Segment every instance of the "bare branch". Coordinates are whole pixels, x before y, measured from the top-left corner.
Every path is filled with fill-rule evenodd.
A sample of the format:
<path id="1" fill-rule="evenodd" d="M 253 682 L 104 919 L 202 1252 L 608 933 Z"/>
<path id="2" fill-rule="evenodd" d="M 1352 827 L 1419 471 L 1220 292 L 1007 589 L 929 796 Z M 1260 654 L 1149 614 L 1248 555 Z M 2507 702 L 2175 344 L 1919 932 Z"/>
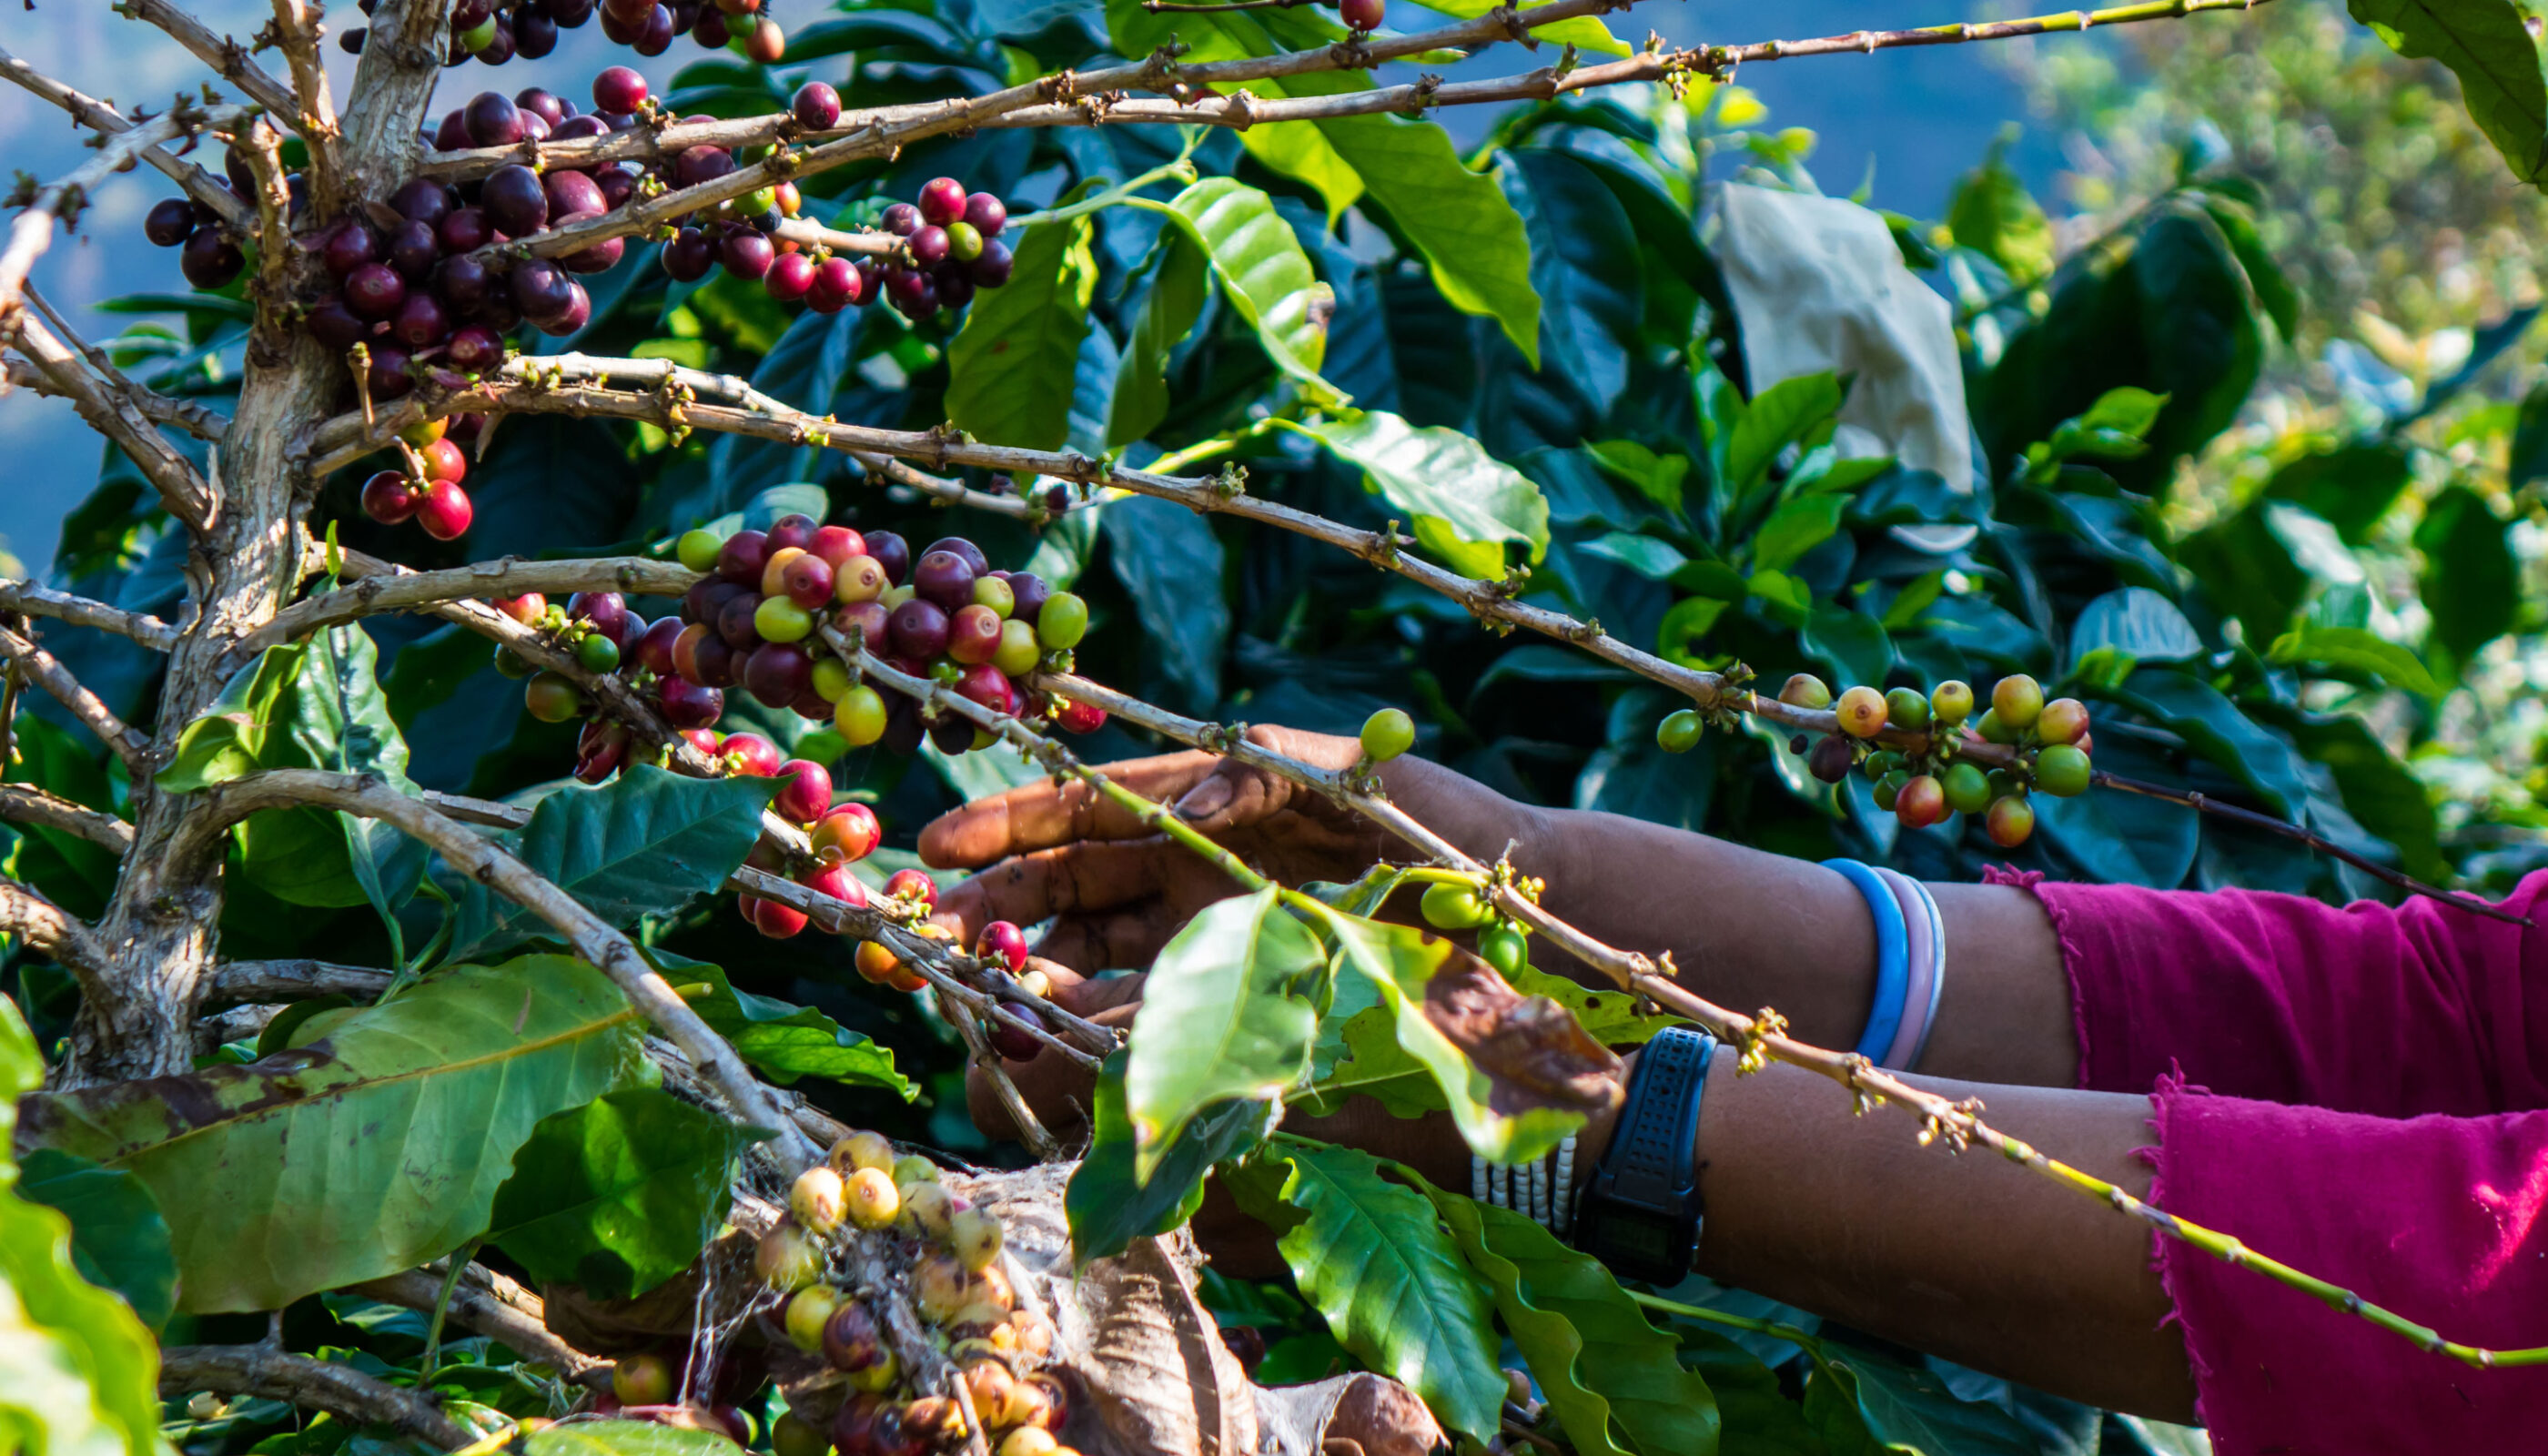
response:
<path id="1" fill-rule="evenodd" d="M 147 774 L 149 745 L 144 737 L 122 722 L 103 701 L 79 682 L 59 661 L 37 644 L 5 628 L 0 628 L 0 655 L 16 665 L 25 676 L 42 686 L 121 757 L 137 777 Z"/>
<path id="2" fill-rule="evenodd" d="M 69 113 L 78 123 L 110 136 L 123 133 L 135 125 L 114 108 L 35 70 L 32 66 L 0 47 L 0 75 Z M 245 234 L 254 227 L 251 212 L 228 188 L 225 179 L 159 145 L 143 149 L 140 157 L 177 182 L 193 201 L 213 211 L 231 230 Z"/>
<path id="3" fill-rule="evenodd" d="M 365 1003 L 378 997 L 393 979 L 389 971 L 344 965 L 311 959 L 228 962 L 218 967 L 207 980 L 204 1003 L 212 1007 L 242 1003 L 284 1002 L 337 993 Z"/>
<path id="4" fill-rule="evenodd" d="M 284 51 L 298 98 L 296 130 L 308 140 L 311 196 L 318 217 L 331 217 L 342 205 L 342 171 L 339 149 L 340 135 L 326 71 L 319 51 L 321 7 L 307 0 L 273 0 L 274 20 L 261 39 L 271 39 Z"/>
<path id="5" fill-rule="evenodd" d="M 541 917 L 583 957 L 610 977 L 648 1020 L 683 1050 L 723 1092 L 737 1115 L 752 1124 L 793 1135 L 804 1161 L 823 1156 L 779 1110 L 735 1051 L 692 1011 L 623 935 L 501 848 L 416 798 L 399 792 L 375 778 L 300 770 L 273 770 L 226 783 L 212 791 L 221 817 L 231 823 L 258 809 L 315 803 L 388 823 L 434 850 L 454 867 Z"/>
<path id="6" fill-rule="evenodd" d="M 511 558 L 427 573 L 367 575 L 351 586 L 294 603 L 261 628 L 230 647 L 228 657 L 241 663 L 267 648 L 336 624 L 378 613 L 405 610 L 460 599 L 490 600 L 534 592 L 550 594 L 602 591 L 639 594 L 680 595 L 698 580 L 698 575 L 677 564 L 637 556 L 529 562 Z M 0 589 L 0 606 L 8 605 L 4 588 Z"/>
<path id="7" fill-rule="evenodd" d="M 891 258 L 906 252 L 905 240 L 894 234 L 879 230 L 846 231 L 822 226 L 804 218 L 794 218 L 784 222 L 771 234 L 779 240 L 794 242 L 806 247 L 821 247 L 837 254 L 882 258 Z"/>
<path id="8" fill-rule="evenodd" d="M 251 102 L 279 119 L 296 119 L 300 113 L 297 101 L 290 89 L 252 60 L 246 47 L 228 37 L 216 37 L 209 28 L 170 0 L 117 0 L 113 7 L 118 13 L 155 25 L 237 87 Z"/>
<path id="9" fill-rule="evenodd" d="M 410 174 L 418 151 L 416 133 L 445 64 L 451 0 L 383 0 L 371 10 L 367 38 L 349 93 L 349 102 L 342 120 L 343 151 L 348 199 L 382 199 Z"/>
<path id="10" fill-rule="evenodd" d="M 120 856 L 131 850 L 136 835 L 132 825 L 113 814 L 92 810 L 29 783 L 0 782 L 0 820 L 42 826 L 76 836 Z"/>
<path id="11" fill-rule="evenodd" d="M 848 453 L 869 471 L 881 475 L 894 484 L 901 485 L 948 503 L 1041 524 L 1050 519 L 1050 512 L 1038 502 L 1013 496 L 994 495 L 924 473 L 894 457 L 869 452 L 852 451 Z"/>
<path id="12" fill-rule="evenodd" d="M 218 442 L 226 434 L 228 418 L 197 403 L 165 395 L 136 384 L 126 398 L 143 417 L 157 424 L 178 428 L 201 439 Z M 24 388 L 44 396 L 77 401 L 78 395 L 55 384 L 50 377 L 26 359 L 0 358 L 0 382 L 11 388 Z"/>
<path id="13" fill-rule="evenodd" d="M 234 1006 L 219 1013 L 199 1018 L 195 1025 L 195 1048 L 198 1055 L 210 1054 L 232 1042 L 247 1041 L 258 1038 L 285 1007 L 283 1003 L 254 1003 Z"/>
<path id="14" fill-rule="evenodd" d="M 332 1414 L 354 1425 L 386 1424 L 451 1451 L 473 1443 L 474 1433 L 444 1413 L 435 1400 L 422 1392 L 393 1386 L 350 1367 L 292 1354 L 273 1344 L 221 1346 L 187 1345 L 165 1347 L 160 1353 L 159 1391 L 164 1398 L 206 1390 L 228 1395 L 254 1395 Z"/>
<path id="15" fill-rule="evenodd" d="M 154 616 L 121 609 L 93 599 L 55 591 L 33 582 L 0 579 L 0 611 L 45 616 L 121 635 L 156 651 L 167 651 L 175 644 L 177 629 Z"/>
<path id="16" fill-rule="evenodd" d="M 542 1302 L 507 1277 L 473 1263 L 465 1267 L 448 1305 L 449 1318 L 510 1349 L 524 1359 L 549 1366 L 572 1381 L 591 1372 L 609 1369 L 611 1362 L 581 1352 L 547 1329 L 538 1312 Z M 346 1292 L 419 1311 L 429 1312 L 440 1304 L 445 1272 L 440 1268 L 412 1270 L 347 1287 Z M 495 1281 L 500 1281 L 530 1303 L 528 1312 L 496 1292 Z"/>
<path id="17" fill-rule="evenodd" d="M 153 485 L 172 514 L 199 530 L 210 528 L 214 510 L 214 491 L 195 467 L 164 438 L 142 409 L 108 382 L 101 380 L 60 337 L 22 311 L 8 321 L 18 348 L 75 408 L 83 419 L 122 448 Z"/>
<path id="18" fill-rule="evenodd" d="M 64 177 L 42 188 L 12 226 L 6 247 L 0 249 L 0 331 L 5 331 L 11 317 L 23 308 L 22 287 L 35 262 L 50 245 L 56 221 L 74 227 L 92 192 L 110 176 L 131 168 L 143 149 L 211 128 L 229 128 L 240 124 L 251 113 L 236 107 L 208 110 L 181 106 L 142 125 L 105 136 L 97 155 Z"/>
<path id="19" fill-rule="evenodd" d="M 29 946 L 48 956 L 80 977 L 84 986 L 107 962 L 107 954 L 89 927 L 60 908 L 35 888 L 7 876 L 0 876 L 0 935 L 24 936 Z"/>

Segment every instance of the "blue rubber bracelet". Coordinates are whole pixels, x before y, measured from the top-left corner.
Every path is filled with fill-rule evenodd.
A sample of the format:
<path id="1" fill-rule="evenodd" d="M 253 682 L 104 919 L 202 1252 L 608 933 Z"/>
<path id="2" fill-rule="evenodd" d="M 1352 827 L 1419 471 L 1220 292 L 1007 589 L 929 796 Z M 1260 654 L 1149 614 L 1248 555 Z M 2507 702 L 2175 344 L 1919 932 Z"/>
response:
<path id="1" fill-rule="evenodd" d="M 1851 859 L 1833 859 L 1821 863 L 1845 875 L 1864 897 L 1873 917 L 1878 951 L 1875 991 L 1869 1019 L 1855 1050 L 1878 1062 L 1887 1053 L 1900 1027 L 1908 996 L 1908 929 L 1905 915 L 1890 889 L 1868 866 Z"/>

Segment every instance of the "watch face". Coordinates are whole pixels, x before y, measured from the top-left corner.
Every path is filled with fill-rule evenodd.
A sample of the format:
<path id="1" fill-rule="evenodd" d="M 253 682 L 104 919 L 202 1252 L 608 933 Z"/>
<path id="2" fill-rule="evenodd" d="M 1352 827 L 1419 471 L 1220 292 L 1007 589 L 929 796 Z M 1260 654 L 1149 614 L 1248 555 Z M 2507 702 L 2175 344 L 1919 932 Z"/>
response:
<path id="1" fill-rule="evenodd" d="M 1616 1257 L 1622 1261 L 1643 1265 L 1670 1263 L 1676 1251 L 1671 1247 L 1675 1230 L 1671 1223 L 1610 1211 L 1600 1221 L 1598 1235 L 1601 1247 L 1595 1257 Z"/>

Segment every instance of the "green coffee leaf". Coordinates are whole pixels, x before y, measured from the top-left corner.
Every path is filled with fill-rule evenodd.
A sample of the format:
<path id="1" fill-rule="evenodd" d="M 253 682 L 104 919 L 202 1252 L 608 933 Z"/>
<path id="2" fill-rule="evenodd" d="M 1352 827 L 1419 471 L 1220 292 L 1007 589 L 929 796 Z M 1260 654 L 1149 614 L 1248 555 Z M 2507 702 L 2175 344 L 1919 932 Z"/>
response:
<path id="1" fill-rule="evenodd" d="M 1892 1363 L 1868 1353 L 1825 1342 L 1807 1349 L 1816 1366 L 1807 1382 L 1802 1410 L 1834 1456 L 2038 1456 L 2039 1443 L 1998 1406 L 1957 1400 L 1935 1373 Z"/>
<path id="2" fill-rule="evenodd" d="M 1399 1047 L 1432 1074 L 1468 1146 L 1496 1162 L 1515 1163 L 1546 1154 L 1593 1109 L 1614 1100 L 1616 1058 L 1592 1040 L 1565 1010 L 1544 1001 L 1525 1001 L 1480 960 L 1443 940 L 1415 929 L 1329 912 L 1320 924 L 1334 938 L 1340 985 L 1348 969 L 1366 979 L 1390 1018 Z"/>
<path id="3" fill-rule="evenodd" d="M 1462 313 L 1491 318 L 1535 370 L 1538 366 L 1541 299 L 1529 280 L 1530 244 L 1521 219 L 1494 177 L 1470 169 L 1459 157 L 1447 134 L 1438 124 L 1372 115 L 1318 122 L 1320 133 L 1361 178 L 1370 195 L 1421 256 L 1441 297 Z"/>
<path id="4" fill-rule="evenodd" d="M 1307 434 L 1365 473 L 1366 487 L 1409 514 L 1418 539 L 1457 570 L 1472 576 L 1499 576 L 1502 568 L 1502 542 L 1519 542 L 1532 562 L 1541 559 L 1548 542 L 1548 507 L 1536 484 L 1492 456 L 1471 437 L 1441 426 L 1416 427 L 1395 413 L 1369 410 L 1348 420 L 1321 420 L 1285 426 Z"/>
<path id="5" fill-rule="evenodd" d="M 1120 1255 L 1135 1238 L 1166 1232 L 1188 1220 L 1201 1202 L 1204 1179 L 1216 1163 L 1253 1149 L 1270 1133 L 1274 1104 L 1236 1101 L 1212 1106 L 1190 1120 L 1157 1155 L 1147 1178 L 1136 1175 L 1136 1138 L 1126 1107 L 1124 1079 L 1130 1051 L 1118 1051 L 1100 1069 L 1093 1097 L 1092 1141 L 1065 1189 L 1064 1204 L 1076 1263 Z"/>
<path id="6" fill-rule="evenodd" d="M 650 1421 L 603 1419 L 552 1424 L 526 1438 L 526 1456 L 734 1456 L 740 1449 L 725 1435 L 705 1430 L 672 1426 Z"/>
<path id="7" fill-rule="evenodd" d="M 2390 685 L 2432 700 L 2444 691 L 2425 666 L 2412 651 L 2365 628 L 2305 624 L 2274 641 L 2267 655 L 2271 661 L 2286 664 L 2302 663 L 2346 669 L 2370 674 Z"/>
<path id="8" fill-rule="evenodd" d="M 1334 306 L 1333 289 L 1319 281 L 1305 250 L 1266 193 L 1225 177 L 1201 180 L 1169 201 L 1169 213 L 1190 239 L 1205 250 L 1215 276 L 1233 308 L 1254 327 L 1268 355 L 1280 369 L 1309 386 L 1317 398 L 1339 402 L 1343 396 L 1318 374 L 1325 347 L 1326 320 Z"/>
<path id="9" fill-rule="evenodd" d="M 805 1076 L 891 1090 L 908 1102 L 918 1097 L 920 1088 L 897 1070 L 891 1049 L 844 1027 L 815 1007 L 801 1007 L 733 987 L 722 968 L 655 948 L 645 953 L 707 1025 L 732 1046 L 740 1055 L 774 1082 L 786 1086 Z"/>
<path id="10" fill-rule="evenodd" d="M 652 1076 L 642 1056 L 642 1020 L 602 973 L 569 956 L 524 956 L 500 966 L 467 965 L 440 972 L 384 1004 L 345 1015 L 318 1043 L 247 1065 L 216 1065 L 190 1075 L 34 1095 L 24 1102 L 25 1138 L 133 1173 L 153 1192 L 167 1217 L 181 1278 L 179 1308 L 192 1313 L 278 1309 L 310 1293 L 396 1272 L 443 1255 L 486 1228 L 491 1203 L 539 1120 Z"/>
<path id="11" fill-rule="evenodd" d="M 1320 1311 L 1340 1343 L 1375 1370 L 1399 1380 L 1423 1398 L 1444 1426 L 1480 1439 L 1497 1432 L 1503 1392 L 1491 1305 L 1423 1194 L 1381 1177 L 1379 1162 L 1369 1154 L 1340 1146 L 1293 1144 L 1275 1161 L 1289 1166 L 1279 1197 L 1302 1218 L 1277 1240 L 1305 1297 Z"/>
<path id="12" fill-rule="evenodd" d="M 1106 442 L 1110 448 L 1142 438 L 1166 418 L 1169 407 L 1164 375 L 1170 353 L 1194 326 L 1209 289 L 1210 264 L 1202 249 L 1179 232 L 1164 235 L 1148 290 L 1143 294 L 1129 343 L 1121 355 L 1105 430 Z"/>
<path id="13" fill-rule="evenodd" d="M 948 346 L 949 380 L 945 397 L 949 417 L 956 426 L 986 443 L 1051 451 L 1066 444 L 1077 358 L 1089 327 L 1088 310 L 1099 270 L 1090 246 L 1092 223 L 1084 217 L 1031 226 L 1016 246 L 1011 282 L 999 289 L 982 291 L 968 309 L 962 328 Z"/>
<path id="14" fill-rule="evenodd" d="M 2548 82 L 2542 81 L 2548 54 L 2533 29 L 2532 12 L 2507 0 L 2348 0 L 2349 13 L 2404 57 L 2439 59 L 2458 77 L 2467 109 L 2518 180 L 2536 185 L 2548 182 Z"/>
<path id="15" fill-rule="evenodd" d="M 22 1160 L 17 1193 L 26 1200 L 58 1210 L 70 1223 L 73 1257 L 79 1273 L 87 1282 L 121 1295 L 143 1322 L 157 1329 L 172 1312 L 177 1271 L 167 1223 L 149 1189 L 133 1174 L 50 1148 L 36 1148 Z"/>
<path id="16" fill-rule="evenodd" d="M 687 1105 L 657 1088 L 631 1088 L 548 1117 L 536 1125 L 514 1160 L 514 1173 L 496 1191 L 485 1237 L 540 1280 L 573 1283 L 599 1299 L 630 1299 L 687 1268 L 718 1228 L 729 1205 L 731 1167 L 745 1140 L 725 1119 Z"/>
<path id="17" fill-rule="evenodd" d="M 273 646 L 233 676 L 211 706 L 181 732 L 169 766 L 156 776 L 157 784 L 172 792 L 190 792 L 241 777 L 268 765 L 268 746 L 291 713 L 290 691 L 298 681 L 308 649 L 306 643 Z"/>
<path id="18" fill-rule="evenodd" d="M 1143 987 L 1142 1023 L 1132 1038 L 1125 1074 L 1126 1111 L 1136 1139 L 1136 1176 L 1146 1183 L 1187 1123 L 1208 1106 L 1231 1100 L 1273 1099 L 1299 1079 L 1309 1060 L 1318 1015 L 1306 996 L 1324 967 L 1325 956 L 1315 935 L 1283 909 L 1277 889 L 1269 886 L 1250 895 L 1217 902 L 1192 919 L 1158 955 Z"/>
<path id="19" fill-rule="evenodd" d="M 759 839 L 762 812 L 776 789 L 774 778 L 693 778 L 648 765 L 632 765 L 612 781 L 595 788 L 567 784 L 541 798 L 525 828 L 498 838 L 533 871 L 553 882 L 613 927 L 625 928 L 646 915 L 676 910 L 693 895 L 718 888 Z M 447 959 L 477 957 L 549 932 L 540 917 L 473 880 L 464 882 Z"/>
<path id="20" fill-rule="evenodd" d="M 149 1456 L 158 1449 L 157 1353 L 149 1332 L 123 1300 L 88 1283 L 75 1268 L 71 1226 L 61 1212 L 20 1196 L 19 1171 L 9 1156 L 22 1094 L 42 1084 L 45 1062 L 14 1001 L 0 995 L 0 1447 L 43 1452 L 49 1456 Z"/>
<path id="21" fill-rule="evenodd" d="M 1628 1452 L 1701 1452 L 1717 1446 L 1720 1425 L 1718 1408 L 1705 1380 L 1679 1364 L 1677 1340 L 1656 1328 L 1605 1268 L 1589 1255 L 1572 1250 L 1527 1216 L 1434 1189 L 1426 1190 L 1474 1271 L 1487 1282 L 1504 1323 L 1577 1451 L 1588 1456 L 1628 1456 Z M 1613 1423 L 1627 1446 L 1612 1438 Z"/>

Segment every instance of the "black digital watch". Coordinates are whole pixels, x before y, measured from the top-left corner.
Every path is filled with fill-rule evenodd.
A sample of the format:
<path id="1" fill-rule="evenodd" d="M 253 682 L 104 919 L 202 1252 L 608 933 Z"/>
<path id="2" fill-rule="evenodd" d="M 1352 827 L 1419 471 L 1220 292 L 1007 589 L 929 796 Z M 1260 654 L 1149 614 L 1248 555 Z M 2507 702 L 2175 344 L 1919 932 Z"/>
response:
<path id="1" fill-rule="evenodd" d="M 1695 1133 L 1707 1070 L 1718 1042 L 1704 1032 L 1672 1027 L 1647 1043 L 1631 1075 L 1619 1121 L 1594 1174 L 1581 1192 L 1573 1228 L 1575 1245 L 1600 1261 L 1619 1277 L 1663 1285 L 1680 1284 L 1689 1273 L 1704 1218 L 1696 1174 Z"/>

